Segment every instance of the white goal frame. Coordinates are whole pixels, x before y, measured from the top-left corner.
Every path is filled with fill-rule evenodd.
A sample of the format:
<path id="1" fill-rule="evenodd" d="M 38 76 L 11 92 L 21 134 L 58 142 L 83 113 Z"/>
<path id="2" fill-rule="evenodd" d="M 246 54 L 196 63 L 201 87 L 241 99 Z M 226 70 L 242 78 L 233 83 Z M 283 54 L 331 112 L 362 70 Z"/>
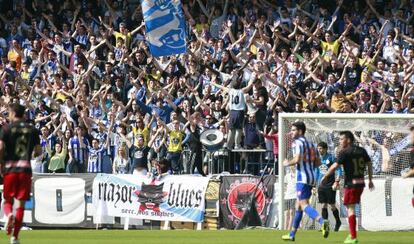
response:
<path id="1" fill-rule="evenodd" d="M 284 141 L 284 131 L 287 131 L 285 127 L 284 119 L 348 119 L 385 119 L 389 120 L 394 119 L 398 119 L 413 120 L 414 125 L 414 114 L 379 114 L 357 113 L 353 114 L 339 113 L 279 113 L 278 118 L 278 139 L 279 143 L 278 154 L 278 169 L 279 173 L 278 180 L 278 197 L 279 195 L 278 204 L 278 229 L 283 231 L 284 227 L 284 175 L 285 177 L 283 162 L 285 160 L 286 150 L 286 145 Z"/>

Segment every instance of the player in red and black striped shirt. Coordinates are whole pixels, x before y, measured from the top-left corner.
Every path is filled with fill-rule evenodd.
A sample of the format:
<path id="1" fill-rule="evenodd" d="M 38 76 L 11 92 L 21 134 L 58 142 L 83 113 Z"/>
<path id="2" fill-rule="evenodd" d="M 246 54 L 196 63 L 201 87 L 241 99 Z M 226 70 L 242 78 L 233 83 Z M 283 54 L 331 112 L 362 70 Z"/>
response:
<path id="1" fill-rule="evenodd" d="M 356 232 L 356 226 L 355 205 L 360 203 L 360 199 L 365 185 L 364 177 L 366 168 L 368 172 L 369 182 L 369 189 L 374 190 L 374 185 L 372 181 L 372 165 L 371 160 L 365 149 L 354 144 L 355 138 L 351 131 L 344 131 L 340 133 L 340 144 L 341 150 L 335 163 L 331 166 L 325 175 L 322 180 L 322 185 L 326 182 L 330 175 L 333 175 L 336 169 L 339 165 L 343 165 L 344 173 L 344 204 L 348 210 L 348 219 L 350 231 L 350 236 L 346 239 L 344 243 L 350 243 L 348 244 L 358 243 Z"/>
<path id="2" fill-rule="evenodd" d="M 32 171 L 30 161 L 32 157 L 39 156 L 42 152 L 38 130 L 32 125 L 24 121 L 25 108 L 18 104 L 11 104 L 9 107 L 9 118 L 10 124 L 2 126 L 0 133 L 0 151 L 1 173 L 4 179 L 4 188 L 3 193 L 5 201 L 3 210 L 6 217 L 5 228 L 9 236 L 13 232 L 11 239 L 11 243 L 19 243 L 18 236 L 22 223 L 24 212 L 24 206 L 25 202 L 30 196 Z M 13 216 L 13 201 L 17 202 L 16 216 Z"/>

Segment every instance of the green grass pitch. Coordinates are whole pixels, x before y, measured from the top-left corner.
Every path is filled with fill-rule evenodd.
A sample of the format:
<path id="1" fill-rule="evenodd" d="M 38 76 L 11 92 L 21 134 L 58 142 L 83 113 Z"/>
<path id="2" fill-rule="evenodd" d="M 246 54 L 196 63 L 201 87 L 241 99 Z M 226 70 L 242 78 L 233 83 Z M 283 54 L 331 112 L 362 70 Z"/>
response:
<path id="1" fill-rule="evenodd" d="M 28 243 L 32 244 L 53 243 L 66 244 L 73 243 L 98 244 L 113 243 L 171 244 L 240 244 L 244 243 L 255 244 L 266 244 L 285 243 L 280 238 L 284 232 L 273 230 L 253 230 L 231 231 L 227 230 L 219 231 L 202 231 L 176 230 L 170 231 L 148 230 L 131 230 L 127 231 L 121 230 L 34 230 L 32 231 L 21 231 L 20 239 L 22 244 Z M 414 243 L 414 232 L 358 232 L 359 243 L 364 244 L 401 244 L 405 243 L 410 244 Z M 348 232 L 332 232 L 327 240 L 322 237 L 320 232 L 314 231 L 299 231 L 296 238 L 296 243 L 310 244 L 311 243 L 323 244 L 332 243 L 342 243 L 348 234 Z M 9 237 L 3 232 L 0 238 L 0 243 L 9 243 Z"/>

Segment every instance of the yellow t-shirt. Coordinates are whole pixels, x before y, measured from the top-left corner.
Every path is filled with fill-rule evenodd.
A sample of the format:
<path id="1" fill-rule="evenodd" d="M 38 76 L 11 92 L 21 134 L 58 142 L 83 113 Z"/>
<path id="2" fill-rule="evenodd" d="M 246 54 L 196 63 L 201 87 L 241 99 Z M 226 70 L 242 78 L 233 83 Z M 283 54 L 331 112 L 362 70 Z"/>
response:
<path id="1" fill-rule="evenodd" d="M 254 55 L 256 55 L 258 51 L 258 47 L 256 45 L 252 44 L 250 47 L 250 52 Z"/>
<path id="2" fill-rule="evenodd" d="M 146 146 L 148 145 L 149 137 L 149 131 L 148 127 L 145 127 L 142 129 L 134 127 L 133 126 L 132 132 L 133 130 L 134 140 L 134 145 L 138 147 L 138 139 L 137 141 L 138 136 L 143 136 L 144 140 L 144 145 Z"/>
<path id="3" fill-rule="evenodd" d="M 181 131 L 170 131 L 169 134 L 169 139 L 168 152 L 181 152 L 182 150 L 182 143 L 184 135 L 183 134 Z"/>
<path id="4" fill-rule="evenodd" d="M 125 35 L 119 32 L 116 32 L 116 31 L 112 34 L 115 36 L 115 40 L 119 39 L 117 38 L 122 38 L 124 40 L 126 48 L 127 46 L 128 48 L 132 39 L 132 36 L 130 32 L 129 32 Z M 117 47 L 119 47 L 118 44 Z"/>
<path id="5" fill-rule="evenodd" d="M 339 48 L 340 44 L 338 40 L 334 40 L 336 41 L 330 43 L 328 42 L 321 41 L 322 51 L 323 49 L 324 59 L 328 61 L 330 61 L 331 60 L 333 55 L 337 56 L 339 52 Z"/>
<path id="6" fill-rule="evenodd" d="M 15 61 L 16 63 L 16 70 L 19 71 L 20 71 L 22 62 L 22 58 L 17 51 L 16 51 L 12 49 L 8 52 L 8 56 L 7 56 L 9 61 Z"/>
<path id="7" fill-rule="evenodd" d="M 201 33 L 204 27 L 206 27 L 208 30 L 209 25 L 208 27 L 208 24 L 204 24 L 200 23 L 198 24 L 197 25 L 196 23 L 195 28 L 198 33 Z"/>
<path id="8" fill-rule="evenodd" d="M 362 67 L 367 67 L 370 72 L 375 70 L 375 66 L 373 65 L 372 60 L 369 60 L 365 61 L 365 62 L 364 64 L 364 59 L 359 58 L 358 61 L 359 61 L 359 65 Z"/>
<path id="9" fill-rule="evenodd" d="M 338 95 L 334 94 L 332 97 L 331 102 L 331 108 L 333 108 L 335 110 L 339 110 L 343 108 L 343 105 L 346 100 L 351 100 L 355 97 L 354 96 L 353 94 L 344 96 L 343 94 Z"/>
<path id="10" fill-rule="evenodd" d="M 303 100 L 302 99 L 302 104 L 303 108 L 308 107 L 306 106 L 313 105 L 311 106 L 315 107 L 317 106 L 317 102 L 323 100 L 325 100 L 321 97 L 317 98 L 319 99 L 314 98 L 311 102 L 311 104 L 309 104 Z"/>
<path id="11" fill-rule="evenodd" d="M 66 99 L 66 95 L 62 94 L 64 93 L 58 92 L 57 92 L 55 96 L 55 97 L 56 100 L 61 99 L 59 100 L 65 101 Z"/>
<path id="12" fill-rule="evenodd" d="M 26 72 L 22 71 L 20 75 L 21 75 L 22 80 L 28 81 L 30 77 L 30 73 L 28 72 Z"/>

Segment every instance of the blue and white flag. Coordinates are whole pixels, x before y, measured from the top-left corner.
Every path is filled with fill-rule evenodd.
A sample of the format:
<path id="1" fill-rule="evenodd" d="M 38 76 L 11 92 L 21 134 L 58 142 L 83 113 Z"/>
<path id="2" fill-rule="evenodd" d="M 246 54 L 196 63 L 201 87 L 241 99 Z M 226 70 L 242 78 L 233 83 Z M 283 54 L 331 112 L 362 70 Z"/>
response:
<path id="1" fill-rule="evenodd" d="M 146 29 L 146 38 L 148 42 L 150 50 L 153 56 L 157 57 L 178 54 L 186 52 L 186 44 L 185 19 L 180 0 L 141 0 L 142 8 Z"/>
<path id="2" fill-rule="evenodd" d="M 409 145 L 411 144 L 411 141 L 410 136 L 406 136 L 405 138 L 398 142 L 392 145 L 391 149 L 390 150 L 390 156 L 394 156 L 395 155 L 401 151 Z"/>

